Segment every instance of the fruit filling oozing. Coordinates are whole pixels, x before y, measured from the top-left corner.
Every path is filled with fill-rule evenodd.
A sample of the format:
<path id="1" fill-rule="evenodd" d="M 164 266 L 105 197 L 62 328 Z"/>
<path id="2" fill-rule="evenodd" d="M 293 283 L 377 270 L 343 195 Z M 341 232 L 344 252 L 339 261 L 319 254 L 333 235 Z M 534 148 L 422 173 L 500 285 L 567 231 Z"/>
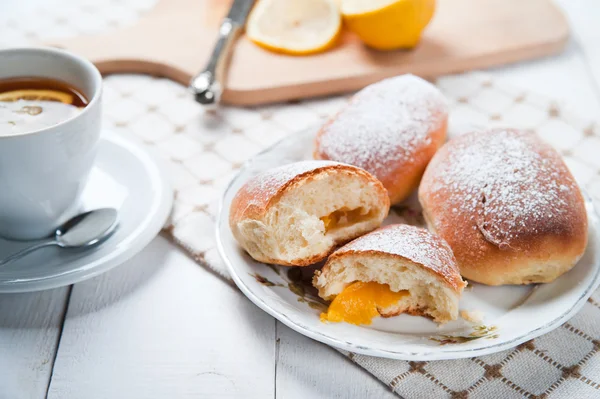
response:
<path id="1" fill-rule="evenodd" d="M 348 286 L 339 294 L 334 299 L 329 306 L 327 312 L 321 314 L 321 321 L 338 322 L 345 322 L 357 325 L 367 325 L 371 324 L 373 318 L 380 315 L 379 309 L 384 309 L 396 304 L 402 298 L 410 294 L 408 291 L 403 291 L 395 292 L 390 289 L 389 285 L 372 282 L 359 282 L 352 283 Z"/>
<path id="2" fill-rule="evenodd" d="M 361 207 L 356 209 L 350 210 L 343 208 L 335 211 L 327 215 L 320 218 L 321 222 L 322 220 L 326 231 L 329 231 L 351 225 L 370 218 L 373 215 L 365 209 Z"/>

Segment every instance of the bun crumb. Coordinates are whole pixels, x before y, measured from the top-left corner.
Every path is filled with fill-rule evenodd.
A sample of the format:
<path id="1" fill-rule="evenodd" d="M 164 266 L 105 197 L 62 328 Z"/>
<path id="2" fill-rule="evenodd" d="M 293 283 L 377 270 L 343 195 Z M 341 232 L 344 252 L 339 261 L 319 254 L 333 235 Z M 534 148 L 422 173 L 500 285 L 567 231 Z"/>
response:
<path id="1" fill-rule="evenodd" d="M 354 166 L 324 161 L 305 161 L 285 165 L 265 171 L 251 179 L 238 191 L 231 204 L 230 213 L 230 227 L 238 243 L 257 261 L 287 266 L 307 266 L 321 261 L 338 246 L 379 227 L 389 211 L 389 200 L 385 189 L 382 184 L 367 172 Z"/>
<path id="2" fill-rule="evenodd" d="M 460 316 L 465 320 L 474 324 L 479 324 L 483 322 L 484 318 L 484 314 L 482 311 L 476 310 L 460 310 Z"/>

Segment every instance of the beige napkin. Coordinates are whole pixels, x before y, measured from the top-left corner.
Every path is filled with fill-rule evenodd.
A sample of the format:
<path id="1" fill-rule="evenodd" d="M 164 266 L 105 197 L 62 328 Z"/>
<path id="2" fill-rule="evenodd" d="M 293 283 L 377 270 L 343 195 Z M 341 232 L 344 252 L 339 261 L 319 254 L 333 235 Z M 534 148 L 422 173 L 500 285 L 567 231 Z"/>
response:
<path id="1" fill-rule="evenodd" d="M 218 201 L 227 183 L 244 161 L 286 135 L 323 122 L 346 102 L 346 98 L 340 97 L 249 109 L 223 107 L 215 113 L 207 113 L 192 101 L 183 87 L 169 81 L 140 76 L 122 75 L 107 78 L 105 82 L 105 124 L 150 147 L 164 158 L 176 192 L 174 214 L 166 232 L 201 264 L 227 279 L 227 273 L 215 247 L 214 228 Z M 585 398 L 600 397 L 600 296 L 597 292 L 577 316 L 553 332 L 508 351 L 472 359 L 452 361 L 418 362 L 395 361 L 342 352 L 405 398 Z M 580 183 L 595 198 L 600 197 L 600 128 L 591 121 L 578 117 L 545 97 L 496 83 L 486 74 L 472 73 L 442 78 L 435 82 L 451 101 L 451 129 L 454 134 L 480 126 L 513 126 L 534 129 L 561 152 Z"/>

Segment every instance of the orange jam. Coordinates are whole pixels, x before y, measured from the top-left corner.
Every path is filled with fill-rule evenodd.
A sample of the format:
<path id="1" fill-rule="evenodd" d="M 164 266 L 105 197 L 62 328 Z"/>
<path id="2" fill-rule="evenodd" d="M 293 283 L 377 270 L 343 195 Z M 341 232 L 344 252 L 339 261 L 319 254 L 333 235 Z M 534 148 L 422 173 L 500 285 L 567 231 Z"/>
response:
<path id="1" fill-rule="evenodd" d="M 357 325 L 369 325 L 374 317 L 379 316 L 378 308 L 386 308 L 395 304 L 402 298 L 410 294 L 408 291 L 395 292 L 391 290 L 388 284 L 381 284 L 374 282 L 359 282 L 352 283 L 348 286 L 339 294 L 335 298 L 330 305 L 326 313 L 322 313 L 320 317 L 321 321 L 338 322 L 345 322 Z"/>
<path id="2" fill-rule="evenodd" d="M 347 210 L 346 208 L 342 208 L 320 218 L 323 221 L 326 232 L 327 231 L 357 223 L 369 216 L 367 212 L 363 208 L 359 208 L 351 210 Z"/>

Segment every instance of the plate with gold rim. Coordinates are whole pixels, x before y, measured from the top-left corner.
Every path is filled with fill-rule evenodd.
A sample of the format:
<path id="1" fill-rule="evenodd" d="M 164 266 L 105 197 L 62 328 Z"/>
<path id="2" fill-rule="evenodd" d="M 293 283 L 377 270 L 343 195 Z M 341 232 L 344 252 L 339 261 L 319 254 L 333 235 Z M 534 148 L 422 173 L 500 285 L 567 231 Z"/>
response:
<path id="1" fill-rule="evenodd" d="M 440 326 L 426 318 L 404 314 L 389 318 L 375 318 L 372 324 L 359 326 L 345 323 L 324 323 L 319 317 L 328 304 L 316 295 L 316 291 L 311 285 L 312 274 L 319 266 L 296 268 L 274 266 L 255 261 L 238 245 L 229 228 L 229 208 L 234 195 L 248 179 L 268 169 L 301 160 L 311 159 L 312 145 L 317 128 L 290 135 L 247 162 L 226 189 L 221 201 L 216 230 L 218 249 L 235 283 L 250 300 L 263 310 L 294 330 L 313 339 L 337 348 L 367 355 L 395 359 L 420 361 L 465 358 L 486 355 L 508 349 L 553 330 L 574 316 L 600 284 L 600 267 L 599 220 L 591 200 L 586 197 L 589 226 L 589 242 L 585 254 L 575 267 L 551 283 L 526 286 L 502 286 L 494 287 L 471 282 L 463 294 L 458 307 L 462 310 L 480 312 L 483 316 L 481 321 L 474 322 L 461 318 Z M 405 223 L 425 226 L 417 199 L 413 197 L 400 204 L 393 206 L 384 224 Z"/>

